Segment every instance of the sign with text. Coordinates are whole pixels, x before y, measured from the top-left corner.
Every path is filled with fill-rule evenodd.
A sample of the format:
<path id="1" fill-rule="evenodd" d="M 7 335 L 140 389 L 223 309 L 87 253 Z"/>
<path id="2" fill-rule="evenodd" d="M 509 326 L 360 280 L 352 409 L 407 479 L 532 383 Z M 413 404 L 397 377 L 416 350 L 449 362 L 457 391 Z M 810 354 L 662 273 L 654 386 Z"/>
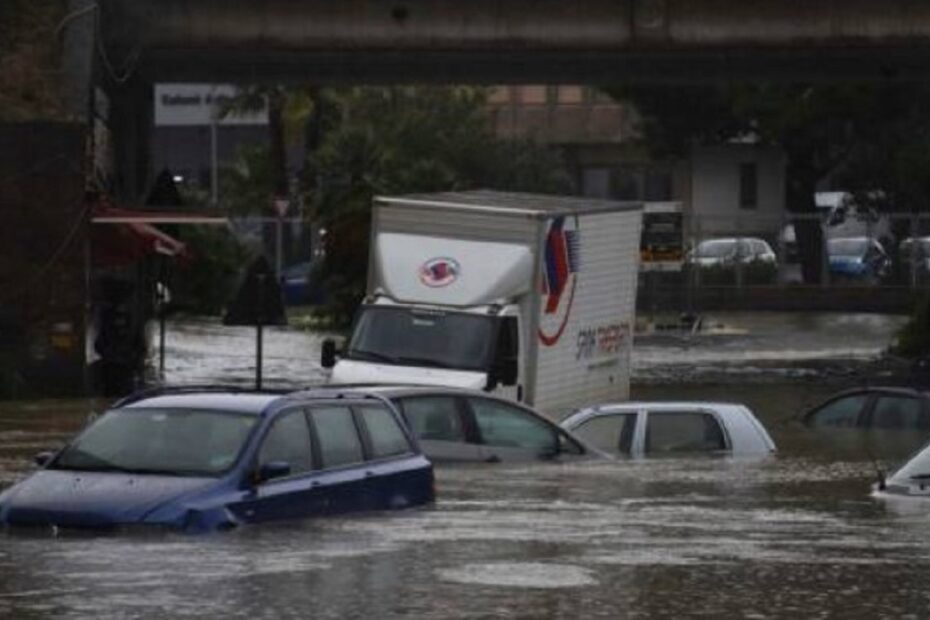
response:
<path id="1" fill-rule="evenodd" d="M 205 126 L 211 124 L 224 106 L 239 93 L 238 89 L 233 85 L 215 84 L 181 84 L 166 83 L 155 85 L 155 126 Z M 266 125 L 268 121 L 267 109 L 252 113 L 231 113 L 221 118 L 216 118 L 216 123 L 220 125 Z"/>

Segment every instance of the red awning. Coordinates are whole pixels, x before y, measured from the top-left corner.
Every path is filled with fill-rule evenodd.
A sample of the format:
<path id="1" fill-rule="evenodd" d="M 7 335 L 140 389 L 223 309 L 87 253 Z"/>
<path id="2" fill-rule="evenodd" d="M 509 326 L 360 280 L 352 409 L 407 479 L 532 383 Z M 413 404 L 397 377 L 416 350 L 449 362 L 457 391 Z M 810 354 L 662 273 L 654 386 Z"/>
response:
<path id="1" fill-rule="evenodd" d="M 189 253 L 184 243 L 165 233 L 152 225 L 152 221 L 168 222 L 166 214 L 127 210 L 101 204 L 94 207 L 91 221 L 94 225 L 91 232 L 91 252 L 95 266 L 105 266 L 109 267 L 130 264 L 152 254 L 158 254 L 169 257 L 184 259 L 189 258 Z"/>

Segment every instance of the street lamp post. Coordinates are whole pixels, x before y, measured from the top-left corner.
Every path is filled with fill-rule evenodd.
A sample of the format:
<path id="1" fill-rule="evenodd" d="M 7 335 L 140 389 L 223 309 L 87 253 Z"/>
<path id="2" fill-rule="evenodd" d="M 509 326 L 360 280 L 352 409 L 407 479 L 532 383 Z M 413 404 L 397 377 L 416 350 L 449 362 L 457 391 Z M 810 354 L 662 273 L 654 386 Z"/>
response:
<path id="1" fill-rule="evenodd" d="M 275 273 L 276 279 L 280 282 L 282 276 L 283 264 L 283 226 L 284 218 L 287 213 L 290 202 L 289 198 L 279 196 L 274 199 L 274 208 L 277 216 L 276 221 L 276 242 Z"/>

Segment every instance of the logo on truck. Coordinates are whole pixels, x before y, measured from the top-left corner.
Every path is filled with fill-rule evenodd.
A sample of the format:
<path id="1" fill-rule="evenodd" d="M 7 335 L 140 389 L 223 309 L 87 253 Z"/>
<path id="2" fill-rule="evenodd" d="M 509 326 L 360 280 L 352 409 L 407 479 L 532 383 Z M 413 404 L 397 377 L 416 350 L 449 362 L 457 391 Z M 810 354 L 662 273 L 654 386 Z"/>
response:
<path id="1" fill-rule="evenodd" d="M 432 287 L 441 287 L 446 286 L 455 281 L 460 273 L 460 264 L 454 259 L 446 257 L 437 257 L 426 261 L 420 268 L 419 275 L 421 282 L 427 286 Z"/>
<path id="2" fill-rule="evenodd" d="M 540 341 L 547 346 L 553 346 L 558 342 L 564 331 L 570 316 L 580 264 L 580 242 L 577 217 L 568 220 L 563 216 L 554 219 L 549 226 L 544 252 L 544 263 L 542 289 L 545 299 L 539 334 Z"/>

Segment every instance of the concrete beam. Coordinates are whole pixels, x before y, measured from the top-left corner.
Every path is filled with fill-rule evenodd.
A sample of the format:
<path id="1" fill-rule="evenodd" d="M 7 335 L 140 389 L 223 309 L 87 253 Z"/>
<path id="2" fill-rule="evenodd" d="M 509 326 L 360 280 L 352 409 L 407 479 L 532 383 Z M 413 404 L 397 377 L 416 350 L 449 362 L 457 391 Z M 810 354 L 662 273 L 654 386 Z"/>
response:
<path id="1" fill-rule="evenodd" d="M 787 77 L 878 76 L 924 79 L 930 72 L 930 4 L 924 0 L 845 0 L 841 2 L 804 0 L 478 0 L 339 0 L 114 0 L 107 4 L 108 46 L 127 55 L 141 48 L 142 69 L 158 80 L 239 78 L 244 80 L 318 77 L 325 80 L 360 81 L 434 80 L 457 81 L 526 81 L 633 77 L 639 79 L 686 79 L 759 75 L 760 69 Z"/>
<path id="2" fill-rule="evenodd" d="M 94 53 L 96 41 L 96 2 L 92 0 L 69 0 L 67 4 L 68 13 L 59 28 L 62 44 L 61 48 L 62 96 L 68 115 L 78 122 L 87 124 L 91 117 L 91 97 L 94 86 Z"/>

